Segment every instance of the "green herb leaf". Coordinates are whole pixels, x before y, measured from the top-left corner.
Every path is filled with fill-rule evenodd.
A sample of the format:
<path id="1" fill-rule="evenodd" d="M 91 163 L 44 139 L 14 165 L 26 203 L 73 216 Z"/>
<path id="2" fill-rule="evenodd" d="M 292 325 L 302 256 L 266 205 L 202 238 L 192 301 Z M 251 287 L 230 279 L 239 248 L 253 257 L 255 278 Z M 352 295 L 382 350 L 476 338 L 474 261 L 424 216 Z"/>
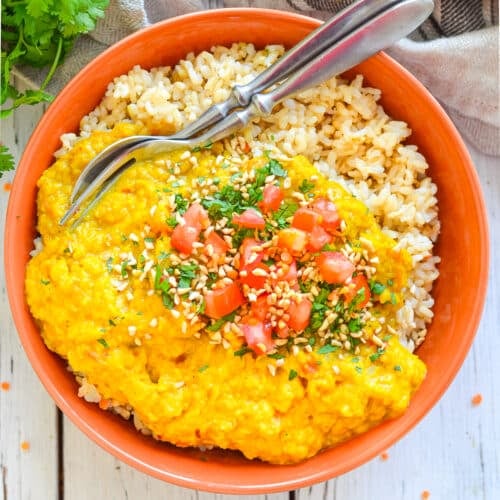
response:
<path id="1" fill-rule="evenodd" d="M 380 358 L 385 352 L 386 351 L 382 348 L 378 348 L 376 353 L 371 354 L 369 357 L 370 361 L 374 362 Z"/>
<path id="2" fill-rule="evenodd" d="M 288 379 L 290 381 L 296 378 L 298 375 L 297 371 L 293 369 L 292 368 L 289 372 Z"/>
<path id="3" fill-rule="evenodd" d="M 377 281 L 370 281 L 370 284 L 369 284 L 371 292 L 374 294 L 379 295 L 384 291 L 386 287 L 381 283 Z"/>
<path id="4" fill-rule="evenodd" d="M 279 353 L 270 353 L 272 354 L 268 354 L 267 357 L 278 360 L 280 359 L 284 359 L 285 356 L 283 354 Z"/>
<path id="5" fill-rule="evenodd" d="M 249 347 L 245 346 L 240 349 L 236 351 L 234 351 L 234 356 L 241 357 L 248 353 L 252 351 Z"/>
<path id="6" fill-rule="evenodd" d="M 315 187 L 315 183 L 310 181 L 306 179 L 303 179 L 303 180 L 299 186 L 299 188 L 298 188 L 301 193 L 305 194 L 311 191 Z"/>
<path id="7" fill-rule="evenodd" d="M 2 177 L 3 173 L 15 169 L 15 161 L 13 155 L 9 151 L 7 147 L 3 145 L 0 145 L 0 178 Z"/>
<path id="8" fill-rule="evenodd" d="M 335 352 L 340 348 L 338 346 L 334 346 L 329 344 L 325 344 L 318 349 L 318 354 L 322 354 L 323 355 Z"/>
<path id="9" fill-rule="evenodd" d="M 278 223 L 278 229 L 283 229 L 289 226 L 288 219 L 292 217 L 298 208 L 298 204 L 294 202 L 288 202 L 284 201 L 279 209 L 272 214 L 273 219 Z"/>
<path id="10" fill-rule="evenodd" d="M 215 321 L 210 325 L 208 325 L 205 329 L 210 332 L 214 332 L 219 331 L 226 322 L 233 322 L 236 315 L 236 311 L 233 311 L 233 312 Z"/>
<path id="11" fill-rule="evenodd" d="M 186 211 L 188 207 L 189 203 L 189 201 L 182 196 L 183 195 L 176 193 L 174 199 L 176 207 L 176 211 L 181 215 L 183 215 Z"/>
<path id="12" fill-rule="evenodd" d="M 107 342 L 104 338 L 99 338 L 98 337 L 97 342 L 100 344 L 105 348 L 109 348 L 109 346 Z"/>

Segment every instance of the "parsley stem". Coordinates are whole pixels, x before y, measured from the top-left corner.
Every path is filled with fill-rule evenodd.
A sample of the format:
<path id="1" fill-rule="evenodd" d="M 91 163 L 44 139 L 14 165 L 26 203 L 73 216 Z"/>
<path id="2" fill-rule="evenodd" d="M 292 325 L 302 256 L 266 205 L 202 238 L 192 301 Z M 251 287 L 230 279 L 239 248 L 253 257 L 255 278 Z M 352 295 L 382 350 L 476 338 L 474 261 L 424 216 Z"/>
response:
<path id="1" fill-rule="evenodd" d="M 40 90 L 44 90 L 46 86 L 52 78 L 53 75 L 59 63 L 60 58 L 62 51 L 63 42 L 63 38 L 61 36 L 58 40 L 58 43 L 56 55 L 50 69 L 41 86 L 40 85 Z"/>

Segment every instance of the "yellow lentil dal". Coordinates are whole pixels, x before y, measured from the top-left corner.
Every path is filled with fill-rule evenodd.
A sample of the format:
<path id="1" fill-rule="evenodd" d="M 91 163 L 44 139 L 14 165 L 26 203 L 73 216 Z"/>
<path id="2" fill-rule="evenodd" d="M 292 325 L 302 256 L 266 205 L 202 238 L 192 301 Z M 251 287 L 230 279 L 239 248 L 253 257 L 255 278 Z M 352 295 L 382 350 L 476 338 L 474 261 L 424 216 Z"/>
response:
<path id="1" fill-rule="evenodd" d="M 96 388 L 101 399 L 111 408 L 130 408 L 143 429 L 148 429 L 155 438 L 183 446 L 198 446 L 240 450 L 245 456 L 280 464 L 297 462 L 372 428 L 384 420 L 402 415 L 427 372 L 422 361 L 403 347 L 393 333 L 395 311 L 412 262 L 406 252 L 395 250 L 395 242 L 382 232 L 364 205 L 335 183 L 323 177 L 304 157 L 294 157 L 285 167 L 291 180 L 289 191 L 296 191 L 303 179 L 318 178 L 313 193 L 333 199 L 344 222 L 343 237 L 354 253 L 369 252 L 374 280 L 390 283 L 373 304 L 364 328 L 363 341 L 353 350 L 321 347 L 321 339 L 296 343 L 282 356 L 235 355 L 245 342 L 234 328 L 208 332 L 196 299 L 180 313 L 166 307 L 153 285 L 154 266 L 172 251 L 165 221 L 172 216 L 171 199 L 176 193 L 188 197 L 199 179 L 217 179 L 218 186 L 230 183 L 233 175 L 261 167 L 266 158 L 253 158 L 231 165 L 231 157 L 219 146 L 193 153 L 176 152 L 131 167 L 95 209 L 74 229 L 57 224 L 66 209 L 73 183 L 87 162 L 103 147 L 120 137 L 141 131 L 131 124 L 121 124 L 110 132 L 93 132 L 90 138 L 81 140 L 42 175 L 38 185 L 38 228 L 44 248 L 27 264 L 26 297 L 47 346 L 67 360 L 72 372 Z M 196 314 L 190 320 L 187 312 Z"/>

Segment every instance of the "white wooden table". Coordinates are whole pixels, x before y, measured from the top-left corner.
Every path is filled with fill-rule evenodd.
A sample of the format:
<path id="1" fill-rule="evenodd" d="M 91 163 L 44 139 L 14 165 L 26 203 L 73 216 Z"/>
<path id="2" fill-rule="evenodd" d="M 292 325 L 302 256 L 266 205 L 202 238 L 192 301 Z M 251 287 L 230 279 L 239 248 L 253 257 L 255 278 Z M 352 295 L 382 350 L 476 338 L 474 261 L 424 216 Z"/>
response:
<path id="1" fill-rule="evenodd" d="M 470 500 L 500 500 L 500 166 L 499 159 L 483 155 L 471 148 L 471 153 L 480 176 L 487 203 L 490 220 L 492 257 L 488 297 L 481 325 L 471 351 L 456 379 L 446 394 L 425 419 L 407 436 L 386 452 L 388 456 L 378 457 L 356 470 L 330 481 L 294 492 L 248 497 L 252 500 L 316 500 L 323 499 L 352 500 L 418 500 L 427 496 L 428 490 L 431 499 Z M 21 346 L 11 318 L 2 267 L 0 275 L 0 382 L 9 382 L 10 390 L 0 389 L 0 451 L 1 473 L 0 500 L 100 500 L 158 500 L 229 500 L 236 497 L 199 492 L 174 486 L 149 477 L 122 463 L 105 452 L 92 442 L 61 414 L 47 394 L 31 368 Z M 43 112 L 43 107 L 20 109 L 11 119 L 1 121 L 1 137 L 18 159 L 31 132 Z M 5 215 L 9 194 L 4 185 L 14 177 L 8 174 L 0 180 L 0 235 L 4 233 Z M 479 392 L 484 398 L 480 405 L 473 406 L 470 399 Z M 23 449 L 23 443 L 29 443 L 29 449 Z M 0 254 L 3 263 L 3 244 Z"/>

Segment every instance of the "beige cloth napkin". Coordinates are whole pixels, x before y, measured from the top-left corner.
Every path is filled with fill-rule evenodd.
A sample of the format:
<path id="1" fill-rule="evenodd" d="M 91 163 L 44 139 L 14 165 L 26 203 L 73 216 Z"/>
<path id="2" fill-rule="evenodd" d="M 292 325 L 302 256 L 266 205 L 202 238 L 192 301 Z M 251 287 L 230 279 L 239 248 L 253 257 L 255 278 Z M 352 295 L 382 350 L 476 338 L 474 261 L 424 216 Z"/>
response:
<path id="1" fill-rule="evenodd" d="M 498 0 L 435 0 L 436 8 L 431 18 L 409 39 L 405 39 L 390 47 L 387 52 L 415 75 L 443 105 L 461 133 L 479 149 L 485 153 L 500 156 L 499 64 L 498 7 Z M 99 21 L 94 32 L 77 40 L 71 55 L 58 70 L 48 90 L 56 92 L 85 65 L 108 46 L 139 29 L 167 18 L 204 9 L 218 7 L 264 7 L 289 10 L 324 19 L 349 4 L 352 0 L 190 0 L 179 1 L 158 0 L 111 0 L 105 18 Z M 34 72 L 26 75 L 36 81 L 41 81 L 43 76 Z"/>

